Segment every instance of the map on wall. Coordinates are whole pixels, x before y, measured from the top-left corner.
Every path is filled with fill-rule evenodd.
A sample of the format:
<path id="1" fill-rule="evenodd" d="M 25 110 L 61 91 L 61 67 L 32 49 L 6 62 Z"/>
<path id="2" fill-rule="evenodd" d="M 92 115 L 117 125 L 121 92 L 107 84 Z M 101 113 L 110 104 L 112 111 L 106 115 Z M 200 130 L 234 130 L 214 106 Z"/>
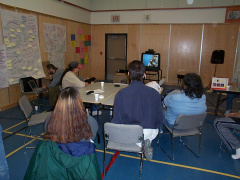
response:
<path id="1" fill-rule="evenodd" d="M 44 23 L 44 42 L 45 52 L 48 52 L 49 54 L 48 59 L 49 57 L 49 61 L 57 67 L 62 69 L 65 67 L 64 60 L 64 53 L 66 50 L 66 27 L 61 25 L 54 24 Z"/>
<path id="2" fill-rule="evenodd" d="M 38 33 L 37 18 L 36 16 L 24 14 L 16 12 L 5 10 L 1 10 L 1 17 L 2 23 L 3 37 L 4 43 L 6 47 L 7 67 L 9 79 L 8 78 L 9 84 L 15 84 L 19 82 L 19 78 L 31 76 L 37 79 L 40 78 L 45 77 L 42 66 L 42 62 L 40 52 Z"/>
<path id="3" fill-rule="evenodd" d="M 2 88 L 9 87 L 8 80 L 7 62 L 6 58 L 6 54 L 5 47 L 4 45 L 0 45 L 0 88 Z"/>

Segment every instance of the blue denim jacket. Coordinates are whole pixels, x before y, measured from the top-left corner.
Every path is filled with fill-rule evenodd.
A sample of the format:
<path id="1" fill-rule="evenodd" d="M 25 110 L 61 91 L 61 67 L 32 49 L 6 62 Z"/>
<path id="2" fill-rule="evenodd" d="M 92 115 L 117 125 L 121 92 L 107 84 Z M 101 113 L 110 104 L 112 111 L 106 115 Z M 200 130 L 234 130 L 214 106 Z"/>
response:
<path id="1" fill-rule="evenodd" d="M 182 91 L 176 90 L 166 96 L 164 100 L 164 103 L 167 107 L 167 109 L 165 113 L 165 117 L 168 123 L 172 125 L 173 124 L 175 123 L 176 119 L 179 114 L 200 114 L 206 111 L 207 107 L 206 106 L 206 96 L 204 95 L 203 94 L 201 98 L 194 98 L 192 99 L 185 95 L 186 94 Z"/>
<path id="2" fill-rule="evenodd" d="M 2 135 L 2 127 L 0 124 L 0 179 L 3 180 L 9 180 L 9 174 L 8 167 L 5 154 L 3 142 Z"/>

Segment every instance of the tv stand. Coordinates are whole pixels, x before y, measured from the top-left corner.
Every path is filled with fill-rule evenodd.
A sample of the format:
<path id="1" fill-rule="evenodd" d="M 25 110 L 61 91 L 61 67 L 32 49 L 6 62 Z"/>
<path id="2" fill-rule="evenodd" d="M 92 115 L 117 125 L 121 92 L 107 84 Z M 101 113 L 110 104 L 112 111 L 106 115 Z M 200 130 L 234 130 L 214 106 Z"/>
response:
<path id="1" fill-rule="evenodd" d="M 146 70 L 146 77 L 147 78 L 143 79 L 143 83 L 145 80 L 150 80 L 154 81 L 155 80 L 156 82 L 156 79 L 152 77 L 155 77 L 157 74 L 157 84 L 160 80 L 159 74 L 160 76 L 161 74 L 161 80 L 162 78 L 162 71 L 160 68 L 160 70 L 152 71 L 148 70 L 147 72 Z M 159 72 L 160 71 L 160 75 Z"/>

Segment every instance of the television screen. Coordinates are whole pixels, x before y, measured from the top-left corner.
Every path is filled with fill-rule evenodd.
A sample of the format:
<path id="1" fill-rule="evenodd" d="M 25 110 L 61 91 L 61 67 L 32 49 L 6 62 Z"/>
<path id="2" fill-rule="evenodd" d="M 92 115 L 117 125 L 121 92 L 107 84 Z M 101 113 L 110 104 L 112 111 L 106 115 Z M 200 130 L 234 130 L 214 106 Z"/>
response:
<path id="1" fill-rule="evenodd" d="M 160 70 L 160 55 L 159 53 L 151 54 L 146 53 L 142 53 L 142 61 L 145 66 L 147 71 L 156 71 Z"/>

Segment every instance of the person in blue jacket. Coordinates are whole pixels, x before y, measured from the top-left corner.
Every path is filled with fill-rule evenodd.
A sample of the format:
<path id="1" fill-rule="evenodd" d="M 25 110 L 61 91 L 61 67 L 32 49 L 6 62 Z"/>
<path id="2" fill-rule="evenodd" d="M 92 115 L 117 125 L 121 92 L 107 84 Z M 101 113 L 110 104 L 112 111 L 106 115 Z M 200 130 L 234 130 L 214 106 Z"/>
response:
<path id="1" fill-rule="evenodd" d="M 68 180 L 83 179 L 88 179 L 97 180 L 102 179 L 98 162 L 96 157 L 95 146 L 91 138 L 93 136 L 92 129 L 89 123 L 88 117 L 77 89 L 72 87 L 67 87 L 61 91 L 56 105 L 47 125 L 47 130 L 45 135 L 46 141 L 41 141 L 31 158 L 29 165 L 24 177 L 24 180 L 33 179 L 64 179 Z"/>
<path id="2" fill-rule="evenodd" d="M 8 180 L 9 178 L 9 174 L 8 165 L 6 159 L 4 148 L 2 136 L 2 127 L 0 124 L 0 179 L 3 180 Z"/>
<path id="3" fill-rule="evenodd" d="M 168 94 L 163 100 L 164 104 L 167 108 L 165 112 L 166 124 L 171 127 L 175 122 L 179 114 L 200 114 L 206 111 L 207 107 L 206 106 L 206 97 L 204 94 L 204 90 L 202 82 L 200 76 L 194 73 L 189 73 L 184 76 L 184 90 L 180 91 L 181 90 L 175 90 Z"/>

